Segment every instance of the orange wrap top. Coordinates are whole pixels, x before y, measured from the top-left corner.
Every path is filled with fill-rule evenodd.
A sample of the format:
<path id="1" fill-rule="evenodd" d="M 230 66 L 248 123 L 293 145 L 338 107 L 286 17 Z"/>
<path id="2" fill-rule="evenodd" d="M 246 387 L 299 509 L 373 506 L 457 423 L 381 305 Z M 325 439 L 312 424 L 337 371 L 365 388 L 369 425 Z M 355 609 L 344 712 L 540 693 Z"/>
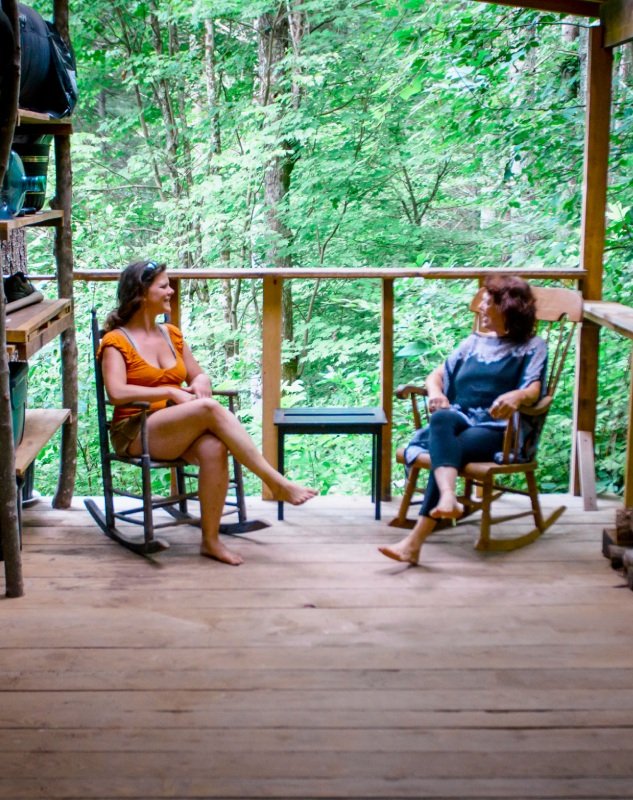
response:
<path id="1" fill-rule="evenodd" d="M 167 323 L 162 326 L 168 333 L 175 354 L 176 360 L 174 365 L 163 369 L 148 363 L 142 358 L 125 333 L 119 329 L 115 329 L 106 333 L 103 337 L 96 358 L 101 359 L 105 347 L 114 347 L 122 354 L 126 367 L 127 382 L 132 385 L 148 387 L 171 386 L 179 387 L 186 380 L 187 372 L 183 357 L 183 337 L 181 331 L 173 325 Z M 126 406 L 116 406 L 114 412 L 112 422 L 115 423 L 139 413 L 137 409 Z M 150 413 L 167 406 L 167 399 L 151 403 Z"/>

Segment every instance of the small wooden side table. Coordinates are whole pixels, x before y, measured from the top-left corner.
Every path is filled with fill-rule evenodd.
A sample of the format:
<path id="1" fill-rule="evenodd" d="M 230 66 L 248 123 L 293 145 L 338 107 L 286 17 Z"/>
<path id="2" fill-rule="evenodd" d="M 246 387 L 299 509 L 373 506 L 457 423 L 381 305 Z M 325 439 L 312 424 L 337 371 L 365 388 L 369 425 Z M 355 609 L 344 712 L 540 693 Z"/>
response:
<path id="1" fill-rule="evenodd" d="M 375 504 L 375 520 L 381 520 L 381 459 L 383 426 L 388 422 L 382 407 L 357 407 L 298 408 L 277 408 L 274 413 L 274 423 L 278 430 L 278 470 L 284 475 L 284 454 L 285 436 L 289 434 L 372 434 L 372 500 Z M 278 502 L 278 519 L 283 520 L 283 502 Z"/>

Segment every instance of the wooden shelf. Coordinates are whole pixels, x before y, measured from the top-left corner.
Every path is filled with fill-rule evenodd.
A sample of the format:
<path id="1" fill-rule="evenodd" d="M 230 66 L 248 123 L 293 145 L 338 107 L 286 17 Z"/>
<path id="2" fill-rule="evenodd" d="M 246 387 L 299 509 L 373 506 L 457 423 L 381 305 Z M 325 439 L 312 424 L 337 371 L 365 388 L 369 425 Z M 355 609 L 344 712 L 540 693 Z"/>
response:
<path id="1" fill-rule="evenodd" d="M 41 226 L 60 226 L 63 222 L 64 211 L 60 210 L 52 210 L 50 211 L 43 211 L 14 218 L 14 219 L 0 221 L 0 240 L 7 241 L 11 231 L 24 227 Z"/>
<path id="2" fill-rule="evenodd" d="M 33 354 L 73 324 L 73 318 L 71 301 L 66 298 L 56 300 L 46 300 L 20 309 L 10 313 L 6 321 L 6 343 L 16 348 L 19 360 L 27 361 Z"/>
<path id="3" fill-rule="evenodd" d="M 26 409 L 26 415 L 24 433 L 22 440 L 16 449 L 15 460 L 15 467 L 16 477 L 23 478 L 26 471 L 38 454 L 49 441 L 70 415 L 70 409 Z"/>
<path id="4" fill-rule="evenodd" d="M 44 134 L 63 134 L 68 135 L 72 134 L 72 119 L 69 117 L 61 118 L 55 118 L 45 113 L 36 112 L 25 109 L 19 109 L 16 124 L 16 133 L 24 132 L 20 128 L 28 128 L 31 133 L 40 131 Z"/>
<path id="5" fill-rule="evenodd" d="M 585 300 L 583 306 L 584 318 L 615 331 L 628 338 L 633 339 L 633 308 L 624 305 L 616 302 L 600 301 L 591 301 Z"/>

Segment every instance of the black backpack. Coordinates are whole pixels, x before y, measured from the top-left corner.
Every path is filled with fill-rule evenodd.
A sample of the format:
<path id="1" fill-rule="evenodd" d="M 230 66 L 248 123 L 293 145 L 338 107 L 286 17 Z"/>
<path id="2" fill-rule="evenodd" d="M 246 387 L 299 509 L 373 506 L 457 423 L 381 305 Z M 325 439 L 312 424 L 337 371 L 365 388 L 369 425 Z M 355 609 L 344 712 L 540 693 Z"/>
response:
<path id="1" fill-rule="evenodd" d="M 48 29 L 50 48 L 50 56 L 51 60 L 47 82 L 48 111 L 52 116 L 63 117 L 70 114 L 73 110 L 77 101 L 76 62 L 72 50 L 62 38 L 52 22 L 46 22 Z"/>
<path id="2" fill-rule="evenodd" d="M 21 55 L 20 107 L 50 114 L 54 117 L 62 117 L 71 113 L 77 100 L 76 66 L 74 56 L 71 49 L 63 40 L 53 23 L 45 21 L 36 11 L 20 3 L 19 12 Z M 6 72 L 13 47 L 13 37 L 9 20 L 0 9 L 0 108 L 2 104 L 2 73 Z"/>
<path id="3" fill-rule="evenodd" d="M 13 51 L 14 45 L 14 40 L 12 27 L 9 19 L 0 7 L 0 121 L 4 122 L 8 116 L 9 109 L 3 101 L 4 86 L 7 85 L 9 78 L 8 70 L 10 63 L 10 55 Z"/>

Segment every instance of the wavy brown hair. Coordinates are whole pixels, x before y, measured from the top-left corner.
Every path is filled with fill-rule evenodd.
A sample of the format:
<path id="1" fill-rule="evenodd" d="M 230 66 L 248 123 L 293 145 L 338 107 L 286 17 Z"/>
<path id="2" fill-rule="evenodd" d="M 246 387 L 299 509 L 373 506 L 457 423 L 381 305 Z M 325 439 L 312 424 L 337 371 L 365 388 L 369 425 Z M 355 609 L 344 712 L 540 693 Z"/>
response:
<path id="1" fill-rule="evenodd" d="M 534 334 L 536 321 L 536 301 L 529 284 L 521 278 L 514 276 L 508 276 L 490 275 L 485 279 L 484 286 L 493 301 L 503 314 L 509 338 L 518 343 L 524 343 Z"/>
<path id="2" fill-rule="evenodd" d="M 166 264 L 147 260 L 130 263 L 123 271 L 120 276 L 117 291 L 117 297 L 118 307 L 108 315 L 104 327 L 107 332 L 125 325 L 140 308 L 146 292 L 156 276 L 164 272 L 167 268 Z"/>

